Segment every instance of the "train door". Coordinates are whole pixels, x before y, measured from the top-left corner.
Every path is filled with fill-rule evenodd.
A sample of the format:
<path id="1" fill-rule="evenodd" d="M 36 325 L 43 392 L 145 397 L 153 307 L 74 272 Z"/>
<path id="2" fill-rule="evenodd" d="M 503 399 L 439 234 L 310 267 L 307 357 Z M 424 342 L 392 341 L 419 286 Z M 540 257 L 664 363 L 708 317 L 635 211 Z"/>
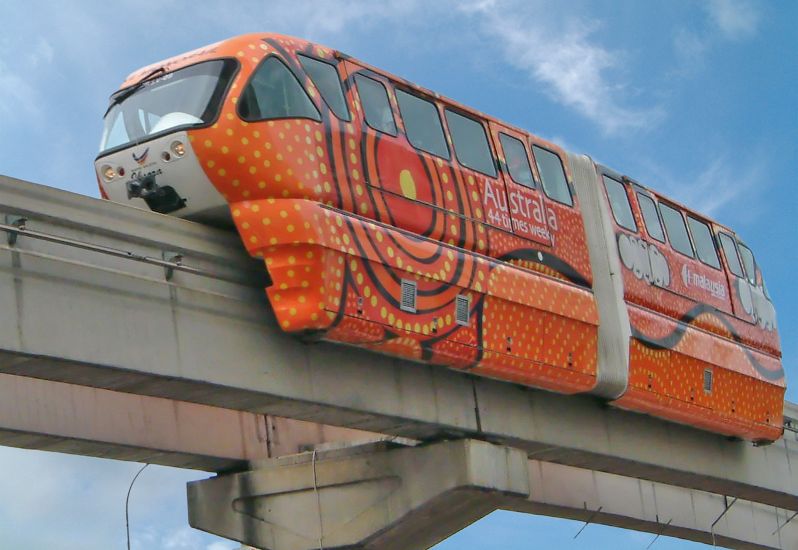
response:
<path id="1" fill-rule="evenodd" d="M 668 259 L 669 251 L 665 232 L 655 198 L 643 188 L 632 182 L 632 208 L 638 213 L 636 217 L 641 223 L 639 235 L 626 242 L 621 257 L 624 264 L 634 272 L 635 277 L 648 285 L 637 285 L 634 295 L 634 301 L 653 310 L 674 316 L 677 311 L 669 309 L 665 297 L 670 286 L 673 275 L 670 269 Z"/>
<path id="2" fill-rule="evenodd" d="M 541 184 L 541 197 L 545 208 L 546 226 L 550 236 L 552 248 L 546 262 L 552 274 L 586 288 L 592 288 L 592 277 L 583 219 L 580 210 L 579 199 L 573 189 L 573 178 L 563 150 L 551 144 L 539 140 L 531 143 L 530 149 L 534 161 L 533 167 Z"/>
<path id="3" fill-rule="evenodd" d="M 444 112 L 436 99 L 385 77 L 347 60 L 347 71 L 359 94 L 364 122 L 361 154 L 370 191 L 378 195 L 383 207 L 380 219 L 426 237 L 471 250 L 488 247 L 485 236 L 479 237 L 482 215 L 479 200 L 479 177 L 473 173 L 456 168 L 451 145 L 444 129 Z"/>
<path id="4" fill-rule="evenodd" d="M 363 180 L 355 188 L 355 197 L 366 207 L 355 210 L 359 213 L 369 208 L 373 209 L 375 219 L 425 236 L 436 238 L 441 234 L 443 225 L 435 205 L 439 202 L 439 187 L 432 181 L 435 171 L 430 169 L 434 164 L 427 154 L 419 152 L 408 143 L 396 98 L 391 82 L 380 74 L 347 60 L 344 62 L 348 88 L 357 92 L 360 119 L 359 135 L 351 135 L 347 143 L 349 161 L 359 160 L 361 167 L 350 170 L 348 177 Z"/>
<path id="5" fill-rule="evenodd" d="M 730 295 L 733 313 L 737 318 L 755 324 L 755 317 L 753 313 L 753 308 L 750 307 L 751 299 L 750 287 L 751 281 L 746 275 L 744 265 L 741 257 L 736 238 L 725 230 L 716 226 L 715 230 L 727 276 L 728 283 L 731 290 Z"/>
<path id="6" fill-rule="evenodd" d="M 498 226 L 498 218 L 509 218 L 511 228 L 506 227 L 505 222 L 500 225 L 505 229 L 510 230 L 516 235 L 534 243 L 547 253 L 552 244 L 545 202 L 534 177 L 524 135 L 492 121 L 489 124 L 492 139 L 502 167 L 501 186 L 497 183 L 486 182 L 483 194 L 483 199 L 488 219 Z M 540 260 L 536 257 L 529 257 L 533 260 Z"/>
<path id="7" fill-rule="evenodd" d="M 605 168 L 600 173 L 603 190 L 607 199 L 612 220 L 619 255 L 623 268 L 624 298 L 627 302 L 658 310 L 660 293 L 652 291 L 652 285 L 657 285 L 663 288 L 667 288 L 670 278 L 667 268 L 667 263 L 658 261 L 662 256 L 659 248 L 645 231 L 641 231 L 641 220 L 635 214 L 630 186 L 627 179 Z M 656 232 L 655 226 L 650 217 L 645 225 L 648 232 Z"/>
<path id="8" fill-rule="evenodd" d="M 669 259 L 671 266 L 672 276 L 670 289 L 697 304 L 709 306 L 725 313 L 732 313 L 728 283 L 720 262 L 718 253 L 709 223 L 695 215 L 680 208 L 660 201 L 659 209 L 668 239 L 674 252 Z"/>
<path id="9" fill-rule="evenodd" d="M 726 229 L 714 226 L 726 268 L 734 314 L 739 319 L 749 324 L 749 329 L 740 331 L 739 335 L 742 340 L 752 346 L 764 349 L 772 353 L 778 353 L 779 345 L 776 330 L 775 311 L 765 286 L 761 273 L 756 264 L 753 254 L 747 246 L 741 243 Z"/>

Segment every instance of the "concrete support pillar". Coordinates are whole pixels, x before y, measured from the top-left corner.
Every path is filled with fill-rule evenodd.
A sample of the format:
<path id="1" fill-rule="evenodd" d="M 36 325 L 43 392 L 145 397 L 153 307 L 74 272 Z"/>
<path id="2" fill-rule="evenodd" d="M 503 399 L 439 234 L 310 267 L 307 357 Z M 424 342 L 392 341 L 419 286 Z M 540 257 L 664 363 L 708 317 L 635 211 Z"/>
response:
<path id="1" fill-rule="evenodd" d="M 261 549 L 279 550 L 333 549 L 338 548 L 425 549 L 496 509 L 507 496 L 527 498 L 529 494 L 527 458 L 523 451 L 472 440 L 461 440 L 433 444 L 428 446 L 391 448 L 385 443 L 307 453 L 259 462 L 254 470 L 190 483 L 188 487 L 189 521 L 193 527 Z"/>

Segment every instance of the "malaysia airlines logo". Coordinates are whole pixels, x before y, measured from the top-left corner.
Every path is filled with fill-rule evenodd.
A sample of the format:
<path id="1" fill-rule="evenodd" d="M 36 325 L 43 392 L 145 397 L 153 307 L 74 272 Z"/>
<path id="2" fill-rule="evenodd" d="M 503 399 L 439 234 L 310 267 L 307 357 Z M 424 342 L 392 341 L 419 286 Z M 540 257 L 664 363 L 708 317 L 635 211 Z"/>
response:
<path id="1" fill-rule="evenodd" d="M 722 299 L 726 299 L 726 288 L 725 284 L 714 280 L 702 274 L 697 273 L 691 270 L 687 264 L 684 264 L 682 268 L 682 279 L 686 287 L 696 287 L 708 292 L 715 298 Z"/>
<path id="2" fill-rule="evenodd" d="M 149 149 L 148 147 L 141 155 L 137 156 L 135 152 L 131 153 L 133 158 L 140 166 L 144 164 L 147 160 Z"/>

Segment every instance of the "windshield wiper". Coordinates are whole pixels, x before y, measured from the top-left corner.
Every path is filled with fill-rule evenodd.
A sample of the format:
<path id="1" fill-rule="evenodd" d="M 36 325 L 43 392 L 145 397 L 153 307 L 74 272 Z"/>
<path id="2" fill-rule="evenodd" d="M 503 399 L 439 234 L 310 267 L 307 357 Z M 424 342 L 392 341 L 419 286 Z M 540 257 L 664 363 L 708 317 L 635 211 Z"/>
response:
<path id="1" fill-rule="evenodd" d="M 112 97 L 109 105 L 103 117 L 107 116 L 110 111 L 114 106 L 119 104 L 139 90 L 149 81 L 159 74 L 166 72 L 165 66 L 161 66 L 146 75 L 136 84 Z"/>

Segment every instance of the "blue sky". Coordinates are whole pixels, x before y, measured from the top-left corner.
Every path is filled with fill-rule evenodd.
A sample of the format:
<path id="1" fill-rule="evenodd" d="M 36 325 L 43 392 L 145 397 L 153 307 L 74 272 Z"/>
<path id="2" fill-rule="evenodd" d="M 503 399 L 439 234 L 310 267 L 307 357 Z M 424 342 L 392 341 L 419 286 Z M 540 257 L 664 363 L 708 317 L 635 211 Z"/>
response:
<path id="1" fill-rule="evenodd" d="M 306 1 L 181 2 L 144 0 L 47 2 L 0 2 L 0 173 L 93 196 L 98 195 L 92 166 L 108 96 L 131 70 L 233 35 L 249 32 L 275 31 L 319 41 L 592 157 L 735 228 L 754 250 L 776 304 L 788 380 L 798 375 L 798 295 L 790 285 L 796 260 L 798 193 L 795 182 L 798 136 L 798 40 L 794 32 L 798 3 L 737 0 L 605 1 L 407 1 L 399 3 Z M 124 494 L 138 464 L 0 448 L 0 475 L 0 548 L 96 549 L 124 548 Z M 579 523 L 498 512 L 441 544 L 440 549 L 515 548 L 646 548 L 652 536 L 591 525 L 574 541 Z M 150 466 L 137 483 L 132 498 L 133 548 L 221 550 L 238 546 L 188 529 L 185 518 L 184 482 L 205 474 Z M 652 549 L 700 549 L 698 544 L 660 538 Z M 788 398 L 798 401 L 798 390 L 788 388 Z"/>

